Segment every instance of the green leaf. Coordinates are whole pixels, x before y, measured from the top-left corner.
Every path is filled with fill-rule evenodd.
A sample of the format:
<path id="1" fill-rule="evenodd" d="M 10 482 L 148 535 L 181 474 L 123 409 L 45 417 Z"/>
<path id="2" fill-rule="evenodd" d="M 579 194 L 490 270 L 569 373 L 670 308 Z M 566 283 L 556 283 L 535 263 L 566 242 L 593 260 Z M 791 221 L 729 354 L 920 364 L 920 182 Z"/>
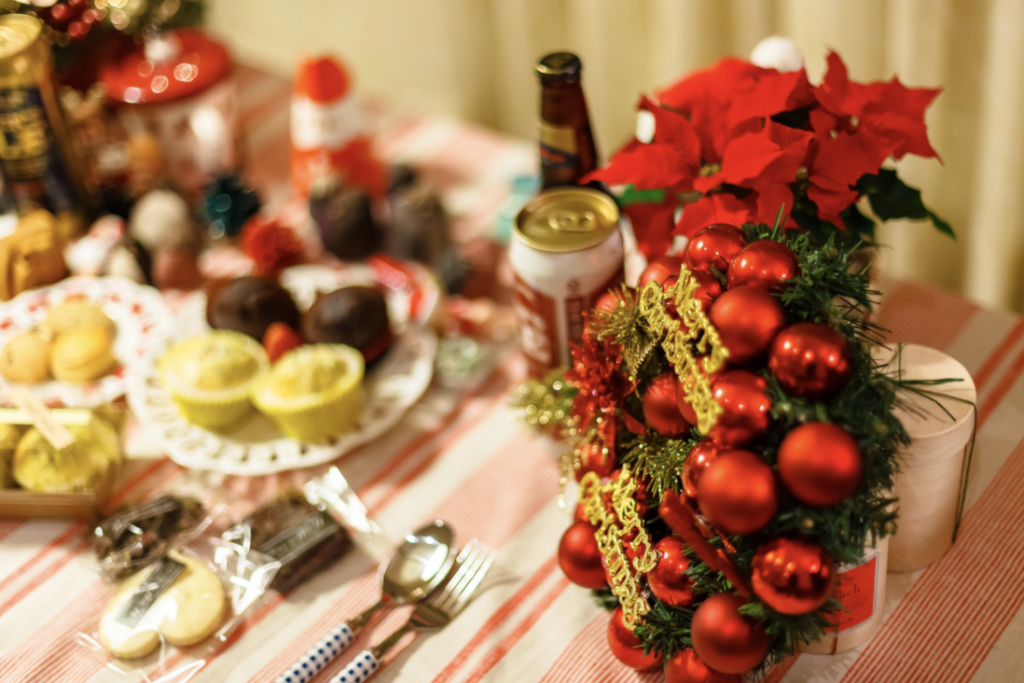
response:
<path id="1" fill-rule="evenodd" d="M 632 204 L 645 203 L 659 204 L 663 202 L 665 197 L 665 190 L 661 189 L 637 190 L 631 183 L 618 197 L 619 204 L 624 207 Z"/>
<path id="2" fill-rule="evenodd" d="M 854 235 L 862 236 L 866 237 L 868 241 L 874 241 L 875 231 L 875 222 L 870 218 L 861 214 L 855 203 L 841 212 L 841 216 L 848 230 Z"/>
<path id="3" fill-rule="evenodd" d="M 865 174 L 858 181 L 856 187 L 860 194 L 868 197 L 873 211 L 883 221 L 892 219 L 905 218 L 916 220 L 930 220 L 940 232 L 955 238 L 953 231 L 949 225 L 924 206 L 919 190 L 905 184 L 897 175 L 895 170 L 881 169 L 877 175 Z"/>

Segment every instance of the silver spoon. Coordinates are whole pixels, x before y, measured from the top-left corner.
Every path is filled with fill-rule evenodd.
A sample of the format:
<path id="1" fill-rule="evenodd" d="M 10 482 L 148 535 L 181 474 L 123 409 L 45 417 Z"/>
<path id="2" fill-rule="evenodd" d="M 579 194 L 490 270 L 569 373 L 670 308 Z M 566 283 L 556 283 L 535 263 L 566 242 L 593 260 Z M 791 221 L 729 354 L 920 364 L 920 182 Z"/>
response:
<path id="1" fill-rule="evenodd" d="M 357 616 L 336 626 L 305 654 L 276 679 L 274 683 L 306 683 L 348 646 L 379 610 L 418 601 L 429 595 L 446 577 L 455 561 L 454 542 L 454 531 L 445 521 L 437 520 L 408 535 L 391 557 L 383 572 L 381 597 L 377 602 Z"/>

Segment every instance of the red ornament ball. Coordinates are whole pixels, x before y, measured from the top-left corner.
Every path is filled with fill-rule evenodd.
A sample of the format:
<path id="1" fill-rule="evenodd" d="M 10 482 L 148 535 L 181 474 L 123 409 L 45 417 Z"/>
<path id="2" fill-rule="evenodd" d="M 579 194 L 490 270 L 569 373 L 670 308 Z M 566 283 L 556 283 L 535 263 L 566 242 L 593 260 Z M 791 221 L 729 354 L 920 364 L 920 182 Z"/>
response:
<path id="1" fill-rule="evenodd" d="M 594 311 L 599 311 L 607 313 L 613 312 L 617 307 L 619 303 L 618 290 L 612 290 L 610 289 L 601 294 L 595 302 L 593 308 Z"/>
<path id="2" fill-rule="evenodd" d="M 581 504 L 577 504 L 574 513 L 573 519 L 575 523 L 584 522 L 589 524 L 589 520 L 586 514 L 585 509 L 585 505 Z"/>
<path id="3" fill-rule="evenodd" d="M 691 274 L 696 281 L 698 286 L 693 295 L 696 300 L 700 301 L 702 310 L 706 313 L 710 306 L 717 298 L 721 296 L 724 290 L 719 280 L 713 275 L 709 273 L 701 271 L 692 271 Z"/>
<path id="4" fill-rule="evenodd" d="M 594 537 L 594 528 L 587 522 L 576 522 L 568 528 L 561 538 L 558 551 L 558 562 L 565 576 L 575 584 L 585 588 L 596 589 L 604 588 L 608 585 L 605 570 L 602 563 L 602 557 Z"/>
<path id="5" fill-rule="evenodd" d="M 676 399 L 676 387 L 678 379 L 674 371 L 670 369 L 657 376 L 648 386 L 643 396 L 642 403 L 644 417 L 648 424 L 661 435 L 667 437 L 678 437 L 689 431 L 692 426 L 683 416 L 678 407 Z"/>
<path id="6" fill-rule="evenodd" d="M 726 224 L 714 224 L 697 231 L 687 245 L 683 257 L 685 263 L 691 270 L 709 272 L 713 268 L 722 273 L 726 273 L 732 260 L 743 249 L 745 242 L 742 231 L 737 227 Z"/>
<path id="7" fill-rule="evenodd" d="M 722 673 L 709 668 L 696 654 L 692 649 L 686 648 L 677 652 L 667 660 L 665 670 L 665 683 L 741 683 L 742 679 L 741 675 Z"/>
<path id="8" fill-rule="evenodd" d="M 580 447 L 580 468 L 575 471 L 575 477 L 577 481 L 581 481 L 584 475 L 590 472 L 594 472 L 601 478 L 609 477 L 615 469 L 615 457 L 611 450 L 605 448 L 599 443 L 584 443 Z"/>
<path id="9" fill-rule="evenodd" d="M 695 500 L 697 496 L 698 485 L 701 477 L 708 465 L 722 452 L 722 448 L 711 439 L 704 439 L 693 447 L 684 462 L 681 473 L 682 485 L 687 496 Z"/>
<path id="10" fill-rule="evenodd" d="M 676 396 L 677 406 L 680 412 L 687 421 L 694 425 L 698 424 L 698 418 L 694 409 L 684 389 L 684 382 L 681 381 L 676 384 Z M 708 376 L 708 382 L 712 384 L 721 376 L 722 371 L 720 371 Z"/>
<path id="11" fill-rule="evenodd" d="M 740 614 L 739 610 L 746 602 L 737 594 L 721 593 L 710 597 L 700 605 L 693 616 L 691 634 L 694 652 L 708 666 L 723 673 L 740 674 L 750 670 L 763 660 L 769 648 L 769 639 L 763 626 L 749 617 Z"/>
<path id="12" fill-rule="evenodd" d="M 689 563 L 684 552 L 686 546 L 679 537 L 671 535 L 662 539 L 654 546 L 659 558 L 656 566 L 647 576 L 648 584 L 652 593 L 662 602 L 672 607 L 689 607 L 694 602 L 693 582 L 687 574 Z"/>
<path id="13" fill-rule="evenodd" d="M 644 424 L 626 411 L 623 411 L 623 420 L 626 427 L 630 432 L 643 436 L 648 436 L 648 430 Z"/>
<path id="14" fill-rule="evenodd" d="M 608 640 L 610 648 L 615 657 L 627 666 L 640 671 L 654 670 L 661 667 L 663 660 L 663 655 L 652 651 L 649 655 L 644 655 L 642 643 L 634 633 L 627 628 L 623 620 L 623 612 L 620 606 L 615 611 L 610 620 L 608 630 Z"/>
<path id="15" fill-rule="evenodd" d="M 767 353 L 774 339 L 786 326 L 785 312 L 780 302 L 764 289 L 748 286 L 728 290 L 719 297 L 710 308 L 709 319 L 718 331 L 723 343 L 729 352 L 728 362 L 733 365 L 743 365 L 760 359 Z"/>
<path id="16" fill-rule="evenodd" d="M 747 370 L 733 370 L 725 373 L 712 384 L 712 396 L 722 409 L 708 436 L 721 445 L 727 447 L 740 447 L 752 442 L 765 432 L 769 425 L 772 403 L 767 394 L 767 380 Z"/>
<path id="17" fill-rule="evenodd" d="M 731 261 L 727 277 L 727 284 L 729 289 L 745 286 L 753 286 L 773 292 L 779 292 L 786 288 L 792 279 L 800 275 L 801 271 L 798 258 L 789 247 L 773 240 L 758 240 L 744 247 Z"/>
<path id="18" fill-rule="evenodd" d="M 855 492 L 863 476 L 863 465 L 861 453 L 856 440 L 846 431 L 837 425 L 824 423 L 809 423 L 796 428 L 785 437 L 778 451 L 778 471 L 783 484 L 798 499 L 805 504 L 824 507 L 840 503 Z"/>
<path id="19" fill-rule="evenodd" d="M 827 600 L 834 586 L 837 577 L 833 560 L 820 544 L 800 538 L 777 538 L 759 547 L 752 561 L 752 585 L 754 593 L 766 604 L 777 612 L 789 615 L 805 614 L 818 608 Z"/>
<path id="20" fill-rule="evenodd" d="M 773 342 L 769 354 L 769 366 L 784 390 L 791 395 L 808 397 L 817 400 L 829 398 L 845 387 L 852 373 L 851 356 L 846 340 L 829 325 L 818 323 L 797 323 L 781 331 Z"/>
<path id="21" fill-rule="evenodd" d="M 683 260 L 681 256 L 669 256 L 665 255 L 653 260 L 641 274 L 638 280 L 637 288 L 642 289 L 648 282 L 656 282 L 664 285 L 666 281 L 671 277 L 678 277 Z"/>
<path id="22" fill-rule="evenodd" d="M 729 534 L 748 534 L 760 530 L 773 518 L 778 508 L 778 496 L 773 471 L 762 458 L 753 452 L 741 450 L 724 451 L 708 465 L 699 480 L 697 501 L 703 514 L 720 530 Z"/>

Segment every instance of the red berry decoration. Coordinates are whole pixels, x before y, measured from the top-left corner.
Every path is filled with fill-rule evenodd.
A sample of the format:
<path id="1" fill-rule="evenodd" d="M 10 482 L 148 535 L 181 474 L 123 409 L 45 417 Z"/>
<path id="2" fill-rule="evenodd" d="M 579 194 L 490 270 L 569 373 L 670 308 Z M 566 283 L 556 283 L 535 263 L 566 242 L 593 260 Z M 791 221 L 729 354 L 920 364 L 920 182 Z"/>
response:
<path id="1" fill-rule="evenodd" d="M 665 255 L 653 260 L 641 274 L 638 280 L 637 288 L 642 289 L 648 282 L 656 282 L 664 285 L 666 281 L 673 276 L 678 277 L 683 260 L 682 256 L 669 256 Z"/>
<path id="2" fill-rule="evenodd" d="M 692 499 L 696 500 L 699 481 L 707 466 L 722 452 L 722 448 L 710 439 L 704 439 L 692 448 L 683 465 L 681 474 L 682 484 L 686 495 Z"/>
<path id="3" fill-rule="evenodd" d="M 575 523 L 566 530 L 561 539 L 558 551 L 558 562 L 566 577 L 575 584 L 585 588 L 594 589 L 604 588 L 608 585 L 605 571 L 594 535 L 594 528 L 586 521 Z"/>
<path id="4" fill-rule="evenodd" d="M 741 450 L 724 451 L 708 465 L 699 480 L 697 501 L 703 514 L 725 534 L 748 534 L 760 530 L 773 518 L 778 508 L 778 497 L 774 475 L 770 466 L 759 456 L 753 452 Z"/>
<path id="5" fill-rule="evenodd" d="M 642 403 L 645 420 L 656 431 L 664 437 L 678 437 L 689 431 L 692 426 L 683 416 L 678 407 L 676 397 L 676 387 L 678 380 L 673 370 L 667 370 L 655 378 L 648 386 L 643 396 Z"/>
<path id="6" fill-rule="evenodd" d="M 735 365 L 742 365 L 758 360 L 766 354 L 774 339 L 786 326 L 785 312 L 779 301 L 764 289 L 749 286 L 728 290 L 719 297 L 710 308 L 709 319 L 718 331 L 723 343 L 729 352 L 728 363 Z"/>
<path id="7" fill-rule="evenodd" d="M 577 481 L 581 481 L 584 475 L 590 472 L 594 472 L 601 478 L 609 477 L 615 469 L 615 457 L 609 450 L 598 443 L 585 443 L 580 446 L 580 468 L 575 471 L 575 477 Z"/>
<path id="8" fill-rule="evenodd" d="M 752 561 L 752 585 L 754 593 L 766 604 L 777 612 L 789 615 L 805 614 L 818 608 L 828 599 L 837 578 L 833 560 L 820 544 L 800 538 L 778 538 L 759 547 Z"/>
<path id="9" fill-rule="evenodd" d="M 721 445 L 727 447 L 737 447 L 747 445 L 759 437 L 769 426 L 772 403 L 767 394 L 767 381 L 758 375 L 744 370 L 733 370 L 725 373 L 712 384 L 712 396 L 722 409 L 722 413 L 718 417 L 708 436 Z"/>
<path id="10" fill-rule="evenodd" d="M 652 651 L 649 655 L 644 655 L 642 643 L 633 632 L 627 628 L 623 620 L 623 613 L 621 607 L 615 610 L 610 620 L 608 630 L 608 640 L 610 648 L 615 657 L 627 666 L 640 671 L 652 670 L 661 667 L 663 660 L 663 655 Z"/>
<path id="11" fill-rule="evenodd" d="M 670 535 L 660 540 L 654 547 L 659 557 L 657 564 L 647 576 L 648 584 L 652 593 L 662 602 L 673 607 L 689 607 L 694 602 L 693 582 L 687 574 L 689 563 L 684 553 L 686 545 L 678 536 Z"/>
<path id="12" fill-rule="evenodd" d="M 846 340 L 829 325 L 818 323 L 797 323 L 781 331 L 773 342 L 769 354 L 769 366 L 786 392 L 795 396 L 805 396 L 817 400 L 822 400 L 833 396 L 845 387 L 852 373 L 850 352 Z"/>
<path id="13" fill-rule="evenodd" d="M 796 428 L 785 437 L 778 451 L 778 471 L 783 484 L 798 499 L 805 504 L 824 507 L 838 504 L 854 493 L 860 483 L 863 472 L 862 456 L 857 443 L 850 434 L 837 425 L 822 423 L 809 423 Z"/>
<path id="14" fill-rule="evenodd" d="M 286 353 L 303 345 L 301 337 L 285 323 L 275 322 L 270 325 L 264 334 L 262 343 L 270 361 L 274 362 Z"/>
<path id="15" fill-rule="evenodd" d="M 741 683 L 742 679 L 741 675 L 722 673 L 709 668 L 696 654 L 692 649 L 686 648 L 677 652 L 667 660 L 665 670 L 665 683 Z"/>
<path id="16" fill-rule="evenodd" d="M 753 286 L 773 292 L 779 292 L 786 288 L 791 280 L 801 274 L 798 258 L 789 247 L 773 240 L 758 240 L 744 247 L 730 262 L 727 278 L 727 284 L 729 289 L 745 286 Z"/>
<path id="17" fill-rule="evenodd" d="M 733 258 L 743 249 L 745 242 L 742 231 L 737 227 L 726 224 L 713 224 L 696 232 L 688 244 L 683 256 L 684 262 L 691 270 L 709 272 L 713 268 L 722 273 L 726 273 Z"/>
<path id="18" fill-rule="evenodd" d="M 750 670 L 762 661 L 769 649 L 769 639 L 763 626 L 749 617 L 740 614 L 739 610 L 746 602 L 737 594 L 721 593 L 710 597 L 700 605 L 693 616 L 691 634 L 694 650 L 705 665 L 723 673 L 740 674 Z"/>

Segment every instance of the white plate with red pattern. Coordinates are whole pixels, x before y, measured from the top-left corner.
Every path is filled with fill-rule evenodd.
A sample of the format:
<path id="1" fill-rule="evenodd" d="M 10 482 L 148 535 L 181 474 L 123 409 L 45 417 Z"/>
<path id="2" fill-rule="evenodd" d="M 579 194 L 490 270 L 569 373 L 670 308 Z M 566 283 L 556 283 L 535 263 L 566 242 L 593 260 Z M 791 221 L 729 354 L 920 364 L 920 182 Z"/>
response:
<path id="1" fill-rule="evenodd" d="M 50 307 L 69 299 L 83 299 L 98 306 L 114 322 L 116 329 L 113 352 L 118 363 L 112 371 L 100 379 L 86 384 L 76 385 L 54 380 L 26 386 L 47 405 L 92 408 L 105 404 L 125 395 L 130 375 L 146 372 L 153 359 L 162 354 L 175 324 L 173 316 L 157 289 L 117 277 L 76 277 L 61 281 L 53 285 L 24 292 L 5 304 L 0 304 L 0 349 L 15 335 L 36 327 L 42 323 Z M 5 386 L 0 386 L 0 403 L 11 405 Z"/>

